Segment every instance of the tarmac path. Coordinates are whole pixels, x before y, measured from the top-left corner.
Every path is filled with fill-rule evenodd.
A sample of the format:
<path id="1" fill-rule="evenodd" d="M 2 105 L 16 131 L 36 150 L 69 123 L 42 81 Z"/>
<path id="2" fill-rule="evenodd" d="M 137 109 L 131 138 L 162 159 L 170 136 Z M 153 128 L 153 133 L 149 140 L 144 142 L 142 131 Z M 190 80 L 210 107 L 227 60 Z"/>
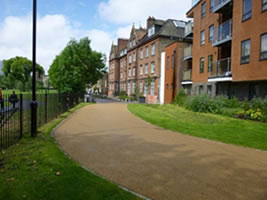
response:
<path id="1" fill-rule="evenodd" d="M 106 179 L 116 183 L 151 199 L 168 200 L 261 200 L 267 200 L 267 152 L 225 144 L 194 137 L 184 135 L 157 127 L 147 123 L 130 113 L 127 109 L 127 105 L 118 103 L 110 103 L 108 104 L 98 104 L 90 105 L 79 110 L 72 115 L 59 126 L 55 131 L 55 138 L 62 148 L 66 152 L 75 160 Z"/>

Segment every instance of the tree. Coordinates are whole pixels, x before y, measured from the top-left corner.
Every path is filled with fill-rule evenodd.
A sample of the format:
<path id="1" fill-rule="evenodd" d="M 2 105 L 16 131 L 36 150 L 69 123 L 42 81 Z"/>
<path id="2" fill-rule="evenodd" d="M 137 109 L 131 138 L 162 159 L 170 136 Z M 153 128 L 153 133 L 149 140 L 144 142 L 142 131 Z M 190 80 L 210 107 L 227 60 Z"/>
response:
<path id="1" fill-rule="evenodd" d="M 7 88 L 21 88 L 24 92 L 26 88 L 26 84 L 31 81 L 32 65 L 32 61 L 31 61 L 24 57 L 17 57 L 6 60 L 3 61 L 3 68 L 4 76 L 3 80 Z M 44 75 L 44 71 L 43 67 L 38 64 L 36 64 L 36 70 L 38 74 L 39 77 L 43 75 Z"/>
<path id="2" fill-rule="evenodd" d="M 100 79 L 101 79 L 105 70 L 105 56 L 98 52 L 92 50 L 90 46 L 90 41 L 87 37 L 77 41 L 72 39 L 67 45 L 64 49 L 54 60 L 49 70 L 49 78 L 51 85 L 58 89 L 61 93 L 80 92 L 84 92 L 88 85 L 93 85 Z"/>

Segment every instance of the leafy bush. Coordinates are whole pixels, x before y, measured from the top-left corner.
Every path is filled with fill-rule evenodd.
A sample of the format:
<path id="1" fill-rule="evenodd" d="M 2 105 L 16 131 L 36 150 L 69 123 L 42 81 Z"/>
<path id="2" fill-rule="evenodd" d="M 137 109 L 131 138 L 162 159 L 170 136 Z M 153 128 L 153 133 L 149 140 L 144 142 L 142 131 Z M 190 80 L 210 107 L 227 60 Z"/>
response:
<path id="1" fill-rule="evenodd" d="M 244 111 L 245 110 L 240 111 L 235 114 L 236 117 L 244 119 L 248 119 L 261 121 L 263 120 L 263 116 L 261 110 L 259 109 L 251 109 Z"/>
<path id="2" fill-rule="evenodd" d="M 126 92 L 125 91 L 121 91 L 119 95 L 119 99 L 123 100 L 124 102 L 127 98 L 128 100 L 128 96 Z"/>
<path id="3" fill-rule="evenodd" d="M 130 100 L 133 101 L 137 101 L 137 95 L 135 94 L 131 94 L 130 96 Z"/>
<path id="4" fill-rule="evenodd" d="M 189 110 L 191 110 L 195 112 L 214 113 L 222 113 L 222 110 L 219 103 L 214 99 L 206 95 L 202 95 L 198 96 L 191 96 L 186 99 L 185 104 L 185 108 Z"/>
<path id="5" fill-rule="evenodd" d="M 184 91 L 184 89 L 180 89 L 173 102 L 173 104 L 180 105 L 178 106 L 183 106 L 185 102 L 187 97 Z"/>

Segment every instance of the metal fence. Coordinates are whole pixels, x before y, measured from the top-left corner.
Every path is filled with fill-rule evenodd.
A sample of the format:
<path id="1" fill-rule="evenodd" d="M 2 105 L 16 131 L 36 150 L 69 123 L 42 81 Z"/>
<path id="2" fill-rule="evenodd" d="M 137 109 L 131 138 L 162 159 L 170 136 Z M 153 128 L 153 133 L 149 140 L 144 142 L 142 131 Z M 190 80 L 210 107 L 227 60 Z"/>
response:
<path id="1" fill-rule="evenodd" d="M 10 95 L 2 95 L 2 99 L 0 99 L 0 149 L 1 151 L 16 143 L 26 134 L 30 134 L 31 128 L 31 110 L 30 106 L 31 100 L 31 94 L 21 94 L 17 95 L 18 102 L 12 103 Z M 56 118 L 61 114 L 67 111 L 83 101 L 83 95 L 79 94 L 46 94 L 37 94 L 37 100 L 38 104 L 37 113 L 37 126 L 38 128 L 50 121 Z"/>

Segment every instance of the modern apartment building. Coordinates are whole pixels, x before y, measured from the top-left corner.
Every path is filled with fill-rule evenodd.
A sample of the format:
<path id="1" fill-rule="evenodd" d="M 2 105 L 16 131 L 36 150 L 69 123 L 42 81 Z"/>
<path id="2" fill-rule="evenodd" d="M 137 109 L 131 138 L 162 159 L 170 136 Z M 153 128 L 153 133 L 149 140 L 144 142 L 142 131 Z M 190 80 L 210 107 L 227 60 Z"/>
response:
<path id="1" fill-rule="evenodd" d="M 108 78 L 109 82 L 108 86 L 109 85 L 108 95 L 111 96 L 115 95 L 119 95 L 120 89 L 120 61 L 122 60 L 121 57 L 122 57 L 120 53 L 127 47 L 128 41 L 127 39 L 123 39 L 119 38 L 117 44 L 117 45 L 112 44 L 109 59 L 109 76 Z"/>
<path id="2" fill-rule="evenodd" d="M 191 37 L 193 37 L 192 54 L 192 94 L 199 94 L 206 93 L 213 96 L 218 95 L 226 95 L 230 97 L 235 96 L 241 99 L 251 99 L 255 97 L 267 97 L 267 0 L 199 0 L 192 5 L 194 5 L 187 13 L 187 17 L 192 18 L 194 23 L 189 24 L 187 30 L 192 30 Z M 183 80 L 182 84 L 185 85 L 190 85 L 190 81 Z"/>

